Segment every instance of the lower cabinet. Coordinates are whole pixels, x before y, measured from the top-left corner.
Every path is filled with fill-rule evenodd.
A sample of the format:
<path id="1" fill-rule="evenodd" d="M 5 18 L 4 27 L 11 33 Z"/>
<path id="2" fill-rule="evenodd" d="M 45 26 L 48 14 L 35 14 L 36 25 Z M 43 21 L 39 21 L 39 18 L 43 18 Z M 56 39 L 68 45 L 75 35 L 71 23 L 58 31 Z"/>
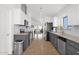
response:
<path id="1" fill-rule="evenodd" d="M 50 32 L 49 31 L 49 35 L 47 36 L 49 36 L 49 40 L 52 44 L 59 52 L 60 54 L 67 55 L 79 55 L 79 43 L 74 42 L 68 39 L 61 37 Z"/>
<path id="2" fill-rule="evenodd" d="M 65 43 L 66 45 L 66 39 L 56 35 L 52 33 L 49 33 L 49 39 L 52 44 L 59 52 L 59 53 L 64 55 L 66 50 Z"/>
<path id="3" fill-rule="evenodd" d="M 58 37 L 55 35 L 51 33 L 49 33 L 49 40 L 53 45 L 56 49 L 58 46 Z"/>
<path id="4" fill-rule="evenodd" d="M 71 46 L 71 42 L 67 42 L 66 45 L 66 55 L 79 55 L 79 49 L 75 48 L 75 45 L 72 45 Z M 73 44 L 73 41 L 72 43 Z"/>
<path id="5" fill-rule="evenodd" d="M 56 49 L 57 47 L 58 49 L 58 36 L 54 35 L 54 36 L 53 40 L 54 38 L 53 43 Z"/>
<path id="6" fill-rule="evenodd" d="M 48 31 L 46 34 L 46 41 L 49 41 L 50 37 L 49 38 L 50 34 Z"/>
<path id="7" fill-rule="evenodd" d="M 66 54 L 69 55 L 79 55 L 79 50 L 68 44 L 67 45 L 66 50 Z"/>

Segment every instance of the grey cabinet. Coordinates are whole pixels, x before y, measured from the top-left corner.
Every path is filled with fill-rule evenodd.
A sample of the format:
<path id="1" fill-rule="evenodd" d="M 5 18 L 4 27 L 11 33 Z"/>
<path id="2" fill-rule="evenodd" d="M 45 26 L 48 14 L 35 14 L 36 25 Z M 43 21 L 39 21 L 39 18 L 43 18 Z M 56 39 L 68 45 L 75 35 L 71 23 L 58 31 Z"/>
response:
<path id="1" fill-rule="evenodd" d="M 75 41 L 67 40 L 67 43 L 73 46 L 77 49 L 79 49 L 79 43 L 73 42 Z"/>
<path id="2" fill-rule="evenodd" d="M 50 34 L 47 30 L 46 35 L 46 41 L 49 41 L 50 37 Z"/>
<path id="3" fill-rule="evenodd" d="M 65 54 L 65 52 L 66 48 L 65 50 L 66 39 L 54 34 L 49 32 L 49 39 L 52 44 L 61 54 Z"/>
<path id="4" fill-rule="evenodd" d="M 53 42 L 53 36 L 50 32 L 49 34 L 49 40 L 52 44 Z"/>
<path id="5" fill-rule="evenodd" d="M 54 44 L 54 35 L 51 33 L 49 33 L 49 39 L 52 44 Z"/>
<path id="6" fill-rule="evenodd" d="M 55 48 L 59 47 L 58 46 L 58 36 L 52 33 L 49 33 L 49 39 L 51 43 L 52 43 Z"/>
<path id="7" fill-rule="evenodd" d="M 52 34 L 53 39 L 52 37 L 52 42 L 55 47 L 56 49 L 57 47 L 58 43 L 57 45 L 58 41 L 58 37 L 54 34 Z"/>
<path id="8" fill-rule="evenodd" d="M 48 36 L 50 36 L 48 38 L 49 40 L 52 44 L 61 54 L 72 55 L 79 55 L 79 43 L 77 43 L 75 42 L 60 36 L 54 34 L 50 32 L 49 32 Z"/>
<path id="9" fill-rule="evenodd" d="M 66 55 L 79 55 L 79 44 L 76 43 L 72 41 L 68 40 L 67 39 L 66 48 Z"/>
<path id="10" fill-rule="evenodd" d="M 71 45 L 67 44 L 66 50 L 66 54 L 69 55 L 79 55 L 79 50 L 75 48 Z"/>
<path id="11" fill-rule="evenodd" d="M 58 36 L 54 35 L 54 44 L 55 48 L 58 48 Z"/>

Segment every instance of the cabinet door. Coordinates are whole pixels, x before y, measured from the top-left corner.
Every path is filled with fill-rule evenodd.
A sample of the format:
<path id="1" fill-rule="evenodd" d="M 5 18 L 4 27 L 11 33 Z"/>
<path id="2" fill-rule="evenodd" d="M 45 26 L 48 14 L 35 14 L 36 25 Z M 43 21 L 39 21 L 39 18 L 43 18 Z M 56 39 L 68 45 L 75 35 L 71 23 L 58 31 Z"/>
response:
<path id="1" fill-rule="evenodd" d="M 54 47 L 56 47 L 56 39 L 57 41 L 56 35 L 52 34 L 52 40 L 51 41 Z"/>
<path id="2" fill-rule="evenodd" d="M 47 36 L 46 39 L 48 41 L 50 41 L 50 33 L 48 31 L 46 35 Z"/>
<path id="3" fill-rule="evenodd" d="M 79 43 L 74 42 L 70 40 L 67 40 L 67 43 L 73 46 L 77 49 L 79 49 Z"/>
<path id="4" fill-rule="evenodd" d="M 55 47 L 58 48 L 58 38 L 59 37 L 55 36 Z"/>
<path id="5" fill-rule="evenodd" d="M 58 43 L 58 38 L 55 34 L 51 33 L 49 35 L 49 39 L 53 46 L 55 46 L 57 49 Z"/>
<path id="6" fill-rule="evenodd" d="M 69 55 L 79 55 L 79 50 L 75 48 L 71 45 L 67 43 L 66 46 L 66 54 Z"/>
<path id="7" fill-rule="evenodd" d="M 53 40 L 54 36 L 51 32 L 51 35 L 50 40 L 51 38 L 51 43 L 53 43 L 54 38 Z"/>
<path id="8" fill-rule="evenodd" d="M 55 39 L 55 36 L 56 35 L 52 34 L 52 43 L 55 48 L 55 41 L 56 43 Z"/>
<path id="9" fill-rule="evenodd" d="M 49 35 L 49 39 L 52 44 L 52 42 L 53 36 L 51 32 Z"/>

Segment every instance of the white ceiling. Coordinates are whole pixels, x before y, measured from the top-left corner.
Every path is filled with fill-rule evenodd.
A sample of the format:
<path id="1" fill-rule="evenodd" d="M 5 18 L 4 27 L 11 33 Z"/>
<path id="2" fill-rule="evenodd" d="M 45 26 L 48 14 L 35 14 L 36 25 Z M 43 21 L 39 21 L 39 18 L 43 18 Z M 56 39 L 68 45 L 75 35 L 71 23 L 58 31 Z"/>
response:
<path id="1" fill-rule="evenodd" d="M 40 14 L 41 11 L 42 15 L 42 16 L 51 17 L 53 17 L 55 15 L 62 9 L 67 5 L 65 4 L 28 4 L 27 7 L 28 10 L 31 14 L 32 19 L 37 20 L 41 17 Z"/>
<path id="2" fill-rule="evenodd" d="M 30 9 L 29 13 L 30 11 L 32 15 L 33 16 L 37 16 L 38 18 L 40 14 L 40 10 L 42 12 L 44 16 L 50 16 L 51 17 L 55 15 L 53 14 L 55 14 L 59 11 L 64 7 L 67 5 L 65 4 L 29 4 L 27 5 L 28 9 Z M 41 10 L 39 9 L 42 8 Z"/>

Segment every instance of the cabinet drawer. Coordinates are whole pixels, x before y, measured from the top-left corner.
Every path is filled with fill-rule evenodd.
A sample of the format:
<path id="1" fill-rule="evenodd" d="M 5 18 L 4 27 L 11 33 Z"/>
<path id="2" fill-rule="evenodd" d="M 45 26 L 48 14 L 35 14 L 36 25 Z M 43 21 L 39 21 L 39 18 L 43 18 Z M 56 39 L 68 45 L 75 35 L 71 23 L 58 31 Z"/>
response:
<path id="1" fill-rule="evenodd" d="M 78 49 L 79 49 L 79 44 L 75 42 L 68 40 L 67 39 L 67 43 Z"/>
<path id="2" fill-rule="evenodd" d="M 66 44 L 67 45 L 66 48 L 66 54 L 69 55 L 79 55 L 79 50 L 73 47 L 72 45 Z"/>
<path id="3" fill-rule="evenodd" d="M 69 49 L 66 49 L 69 51 L 65 53 L 67 54 L 65 55 L 78 55 L 76 53 L 72 53 L 74 52 Z"/>

